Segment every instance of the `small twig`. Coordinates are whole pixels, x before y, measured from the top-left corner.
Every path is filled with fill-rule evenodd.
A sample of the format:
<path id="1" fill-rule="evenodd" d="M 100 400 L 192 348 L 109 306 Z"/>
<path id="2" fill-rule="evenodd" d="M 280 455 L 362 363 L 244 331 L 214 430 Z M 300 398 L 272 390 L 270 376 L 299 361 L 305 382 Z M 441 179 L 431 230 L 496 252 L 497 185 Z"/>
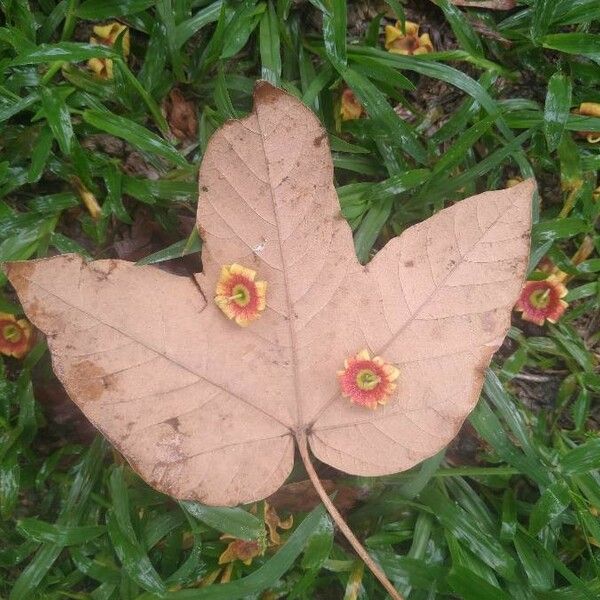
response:
<path id="1" fill-rule="evenodd" d="M 338 527 L 352 546 L 355 551 L 387 591 L 393 600 L 404 600 L 382 570 L 375 562 L 364 547 L 356 537 L 327 494 L 315 470 L 309 454 L 308 446 L 306 436 L 303 432 L 296 434 L 296 439 L 302 460 L 309 477 L 323 503 Z"/>
<path id="2" fill-rule="evenodd" d="M 524 373 L 520 373 L 515 375 L 513 379 L 528 381 L 536 383 L 544 383 L 552 380 L 552 377 L 545 375 L 539 375 Z"/>

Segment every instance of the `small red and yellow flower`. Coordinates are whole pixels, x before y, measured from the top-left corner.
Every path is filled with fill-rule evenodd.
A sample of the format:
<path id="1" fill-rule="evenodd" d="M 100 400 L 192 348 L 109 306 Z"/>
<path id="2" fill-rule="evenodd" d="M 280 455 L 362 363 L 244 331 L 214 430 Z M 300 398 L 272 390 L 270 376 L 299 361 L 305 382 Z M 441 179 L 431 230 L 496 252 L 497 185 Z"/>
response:
<path id="1" fill-rule="evenodd" d="M 588 102 L 584 102 L 580 104 L 579 109 L 572 111 L 576 114 L 593 117 L 600 118 L 600 103 Z M 585 137 L 590 144 L 595 144 L 600 142 L 600 132 L 579 132 L 579 136 Z"/>
<path id="2" fill-rule="evenodd" d="M 15 315 L 4 313 L 0 313 L 0 354 L 17 358 L 23 358 L 31 348 L 32 336 L 32 328 L 29 322 L 24 319 L 16 319 Z"/>
<path id="3" fill-rule="evenodd" d="M 259 317 L 266 306 L 266 291 L 267 283 L 263 281 L 255 281 L 256 272 L 235 263 L 222 267 L 216 290 L 215 301 L 217 305 L 229 319 L 233 320 L 239 325 L 244 327 Z"/>
<path id="4" fill-rule="evenodd" d="M 124 31 L 122 42 L 123 58 L 128 59 L 130 48 L 130 35 L 128 27 L 117 22 L 113 22 L 103 25 L 97 25 L 92 28 L 95 35 L 90 38 L 90 43 L 94 45 L 100 44 L 111 47 L 114 45 L 119 35 Z M 113 79 L 113 60 L 106 58 L 91 58 L 87 63 L 89 68 L 98 76 L 103 79 Z"/>
<path id="5" fill-rule="evenodd" d="M 359 119 L 362 115 L 364 111 L 362 104 L 357 99 L 354 93 L 351 89 L 347 88 L 343 90 L 341 98 L 340 114 L 342 121 L 346 121 Z"/>
<path id="6" fill-rule="evenodd" d="M 534 280 L 526 281 L 514 310 L 521 312 L 523 320 L 531 322 L 541 326 L 547 321 L 554 323 L 561 317 L 568 305 L 563 299 L 567 294 L 568 290 L 557 275 L 552 274 L 545 279 L 536 281 Z"/>
<path id="7" fill-rule="evenodd" d="M 221 565 L 231 563 L 236 560 L 240 560 L 244 565 L 250 565 L 253 559 L 264 554 L 266 547 L 266 542 L 259 540 L 244 540 L 235 538 L 229 535 L 224 535 L 219 539 L 223 540 L 230 539 L 232 540 L 222 554 L 220 555 L 218 563 Z"/>
<path id="8" fill-rule="evenodd" d="M 401 23 L 398 21 L 394 26 L 388 25 L 385 28 L 385 47 L 389 52 L 404 55 L 417 55 L 430 53 L 434 51 L 433 45 L 428 34 L 426 33 L 419 36 L 420 24 L 408 21 L 405 22 L 405 32 L 402 31 Z"/>
<path id="9" fill-rule="evenodd" d="M 337 373 L 343 396 L 349 398 L 351 402 L 374 410 L 380 404 L 386 404 L 396 388 L 395 380 L 399 377 L 399 370 L 391 364 L 385 363 L 383 359 L 377 356 L 371 358 L 369 351 L 364 349 L 355 356 L 345 360 L 344 369 Z"/>

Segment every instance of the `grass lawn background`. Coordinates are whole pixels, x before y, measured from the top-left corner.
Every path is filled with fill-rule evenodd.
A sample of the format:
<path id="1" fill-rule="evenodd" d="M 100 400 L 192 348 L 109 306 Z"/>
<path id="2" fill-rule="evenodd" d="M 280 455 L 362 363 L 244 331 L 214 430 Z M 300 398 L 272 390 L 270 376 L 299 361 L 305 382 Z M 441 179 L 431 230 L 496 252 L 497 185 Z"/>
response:
<path id="1" fill-rule="evenodd" d="M 319 470 L 353 528 L 407 599 L 587 600 L 600 597 L 600 455 L 598 396 L 600 238 L 596 229 L 600 206 L 600 104 L 596 116 L 578 114 L 581 103 L 600 103 L 600 3 L 596 0 L 519 0 L 510 11 L 457 7 L 448 0 L 368 2 L 280 0 L 0 0 L 0 262 L 76 251 L 91 259 L 113 257 L 153 264 L 184 274 L 198 271 L 200 242 L 194 230 L 197 168 L 209 137 L 223 122 L 249 112 L 254 82 L 262 77 L 298 96 L 317 114 L 329 132 L 342 211 L 354 230 L 357 255 L 365 263 L 389 238 L 445 206 L 480 191 L 503 188 L 520 178 L 536 177 L 538 183 L 530 278 L 546 277 L 537 267 L 550 261 L 567 275 L 569 308 L 556 324 L 534 325 L 515 316 L 509 337 L 491 365 L 479 404 L 451 447 L 409 472 L 376 480 L 346 476 L 323 466 Z M 40 339 L 24 359 L 0 357 L 0 598 L 143 599 L 384 599 L 383 590 L 334 531 L 331 522 L 302 482 L 269 501 L 283 518 L 293 514 L 294 525 L 248 566 L 239 561 L 220 566 L 219 558 L 231 540 L 220 540 L 222 534 L 265 540 L 264 505 L 224 510 L 173 501 L 146 486 L 76 412 L 52 374 L 44 340 Z M 414 57 L 387 52 L 382 29 L 405 17 L 429 34 L 435 52 Z M 349 87 L 365 110 L 361 119 L 342 121 L 340 114 L 342 92 Z M 5 276 L 0 274 L 0 313 L 21 314 Z M 93 26 L 117 22 L 128 27 L 102 44 Z M 292 480 L 307 479 L 298 467 Z"/>

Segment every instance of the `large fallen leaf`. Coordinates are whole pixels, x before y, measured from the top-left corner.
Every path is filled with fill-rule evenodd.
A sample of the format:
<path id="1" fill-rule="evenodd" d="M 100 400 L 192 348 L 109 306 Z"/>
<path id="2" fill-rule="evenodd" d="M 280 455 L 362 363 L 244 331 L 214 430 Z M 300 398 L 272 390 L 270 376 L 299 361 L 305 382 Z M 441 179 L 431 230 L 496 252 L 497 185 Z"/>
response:
<path id="1" fill-rule="evenodd" d="M 326 133 L 310 110 L 291 96 L 263 82 L 256 87 L 254 111 L 243 120 L 226 123 L 212 138 L 201 167 L 198 223 L 203 239 L 203 273 L 194 280 L 119 260 L 84 261 L 75 254 L 7 265 L 8 274 L 31 321 L 47 335 L 56 373 L 73 400 L 151 485 L 173 497 L 229 506 L 265 498 L 279 488 L 293 468 L 295 438 L 325 462 L 348 473 L 372 476 L 402 471 L 432 455 L 451 440 L 478 399 L 484 370 L 508 329 L 511 310 L 521 287 L 528 256 L 532 183 L 472 197 L 442 211 L 394 239 L 365 267 L 355 257 L 350 229 L 340 214 Z M 390 403 L 372 412 L 341 397 L 335 371 L 364 347 L 400 368 L 398 386 Z M 243 329 L 225 318 L 213 301 L 220 266 L 236 262 L 257 270 L 259 278 L 268 281 L 267 308 L 260 319 Z"/>

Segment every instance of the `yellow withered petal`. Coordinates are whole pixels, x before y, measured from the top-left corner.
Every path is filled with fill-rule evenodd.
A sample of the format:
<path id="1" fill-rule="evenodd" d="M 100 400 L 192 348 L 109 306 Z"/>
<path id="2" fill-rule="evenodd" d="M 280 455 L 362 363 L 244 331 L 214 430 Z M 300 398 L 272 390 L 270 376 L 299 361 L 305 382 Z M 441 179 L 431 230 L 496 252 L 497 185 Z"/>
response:
<path id="1" fill-rule="evenodd" d="M 579 111 L 580 114 L 585 116 L 600 117 L 600 103 L 588 102 L 584 102 L 580 104 Z"/>

